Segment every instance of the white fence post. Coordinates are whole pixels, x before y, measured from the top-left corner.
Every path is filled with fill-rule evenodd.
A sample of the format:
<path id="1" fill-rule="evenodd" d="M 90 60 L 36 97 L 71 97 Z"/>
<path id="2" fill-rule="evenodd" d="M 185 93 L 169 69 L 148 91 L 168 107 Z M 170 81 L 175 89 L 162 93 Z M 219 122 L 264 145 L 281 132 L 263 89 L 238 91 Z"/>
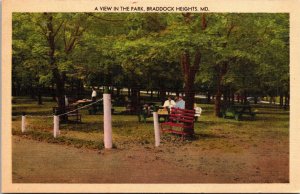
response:
<path id="1" fill-rule="evenodd" d="M 108 93 L 104 93 L 103 96 L 103 104 L 104 122 L 104 147 L 108 149 L 111 149 L 112 147 L 112 126 L 111 109 L 111 95 Z"/>
<path id="2" fill-rule="evenodd" d="M 55 115 L 54 116 L 54 125 L 53 132 L 54 138 L 58 137 L 59 133 L 60 135 L 59 126 L 59 116 Z"/>
<path id="3" fill-rule="evenodd" d="M 26 116 L 24 112 L 22 115 L 21 128 L 22 133 L 24 133 L 26 130 Z"/>
<path id="4" fill-rule="evenodd" d="M 160 132 L 159 125 L 158 114 L 157 112 L 153 112 L 153 119 L 154 125 L 155 141 L 155 145 L 157 148 L 160 144 Z"/>

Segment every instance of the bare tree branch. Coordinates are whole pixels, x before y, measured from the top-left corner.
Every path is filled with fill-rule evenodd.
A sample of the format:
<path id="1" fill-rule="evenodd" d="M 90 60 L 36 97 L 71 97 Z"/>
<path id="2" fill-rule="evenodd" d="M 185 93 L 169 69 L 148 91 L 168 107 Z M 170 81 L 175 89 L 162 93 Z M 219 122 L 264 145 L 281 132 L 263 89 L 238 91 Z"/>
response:
<path id="1" fill-rule="evenodd" d="M 59 26 L 54 33 L 53 37 L 54 36 L 55 37 L 59 31 L 64 22 L 65 21 L 62 21 Z"/>

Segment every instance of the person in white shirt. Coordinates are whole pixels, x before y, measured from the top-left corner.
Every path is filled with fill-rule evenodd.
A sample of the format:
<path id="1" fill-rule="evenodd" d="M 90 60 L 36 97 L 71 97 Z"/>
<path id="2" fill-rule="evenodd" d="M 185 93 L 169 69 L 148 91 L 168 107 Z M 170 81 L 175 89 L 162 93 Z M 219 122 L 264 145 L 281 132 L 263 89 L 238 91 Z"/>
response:
<path id="1" fill-rule="evenodd" d="M 94 87 L 92 87 L 92 94 L 91 98 L 92 96 L 92 101 L 96 101 L 97 93 Z"/>
<path id="2" fill-rule="evenodd" d="M 67 96 L 65 94 L 65 106 L 69 106 L 69 102 Z"/>
<path id="3" fill-rule="evenodd" d="M 175 101 L 171 99 L 173 98 L 169 97 L 168 98 L 165 102 L 164 101 L 163 107 L 168 110 L 168 113 L 172 107 L 176 105 Z"/>
<path id="4" fill-rule="evenodd" d="M 92 96 L 92 102 L 96 102 L 97 93 L 94 87 L 92 87 L 92 93 L 91 98 Z M 96 104 L 93 104 L 92 107 L 93 114 L 96 114 L 97 108 L 96 109 Z"/>
<path id="5" fill-rule="evenodd" d="M 195 121 L 197 121 L 199 117 L 200 117 L 202 112 L 202 108 L 197 106 L 196 102 L 195 104 L 194 102 L 195 117 Z"/>

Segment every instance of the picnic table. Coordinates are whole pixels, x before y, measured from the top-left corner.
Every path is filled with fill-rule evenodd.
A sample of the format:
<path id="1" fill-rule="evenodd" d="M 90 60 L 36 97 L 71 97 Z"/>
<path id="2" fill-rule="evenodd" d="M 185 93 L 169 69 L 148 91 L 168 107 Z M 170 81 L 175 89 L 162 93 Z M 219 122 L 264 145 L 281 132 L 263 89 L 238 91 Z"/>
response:
<path id="1" fill-rule="evenodd" d="M 142 122 L 146 122 L 146 119 L 152 117 L 153 115 L 154 109 L 157 110 L 158 114 L 159 121 L 161 119 L 159 118 L 164 118 L 164 121 L 166 121 L 169 115 L 168 111 L 163 109 L 165 108 L 153 103 L 148 103 L 141 106 L 139 113 L 138 111 L 138 118 L 139 122 L 144 121 Z"/>
<path id="2" fill-rule="evenodd" d="M 248 104 L 244 105 L 231 105 L 225 108 L 223 108 L 222 113 L 223 118 L 232 117 L 230 118 L 235 118 L 235 120 L 241 120 L 243 115 L 250 115 L 252 119 L 254 119 L 256 114 L 252 111 L 252 107 Z"/>
<path id="3" fill-rule="evenodd" d="M 79 108 L 75 105 L 70 105 L 65 107 L 65 111 L 62 110 L 58 107 L 52 107 L 53 109 L 53 113 L 56 114 L 61 114 L 65 112 L 67 112 L 66 116 L 65 114 L 65 118 L 68 122 L 72 118 L 77 122 L 81 122 L 81 118 L 82 118 L 81 114 L 78 112 L 80 111 L 76 109 Z"/>
<path id="4" fill-rule="evenodd" d="M 103 104 L 101 103 L 96 103 L 88 107 L 89 114 L 96 114 L 96 112 L 100 112 L 103 111 Z M 89 104 L 94 102 L 93 100 L 89 99 L 80 99 L 82 100 L 77 100 L 77 101 L 71 104 L 71 105 L 75 106 L 82 107 Z"/>
<path id="5" fill-rule="evenodd" d="M 155 105 L 153 103 L 149 103 L 147 104 L 143 104 L 145 105 L 141 106 L 139 111 L 138 112 L 138 121 L 141 122 L 141 121 L 146 122 L 147 117 L 148 118 L 153 116 L 152 115 Z"/>
<path id="6" fill-rule="evenodd" d="M 163 118 L 165 123 L 167 121 L 168 121 L 170 113 L 167 109 L 163 108 L 160 108 L 158 111 L 158 118 L 160 122 L 160 118 Z"/>
<path id="7" fill-rule="evenodd" d="M 88 99 L 80 99 L 82 100 L 77 100 L 77 101 L 71 104 L 71 105 L 75 105 L 81 107 L 86 105 L 92 103 L 92 100 Z"/>

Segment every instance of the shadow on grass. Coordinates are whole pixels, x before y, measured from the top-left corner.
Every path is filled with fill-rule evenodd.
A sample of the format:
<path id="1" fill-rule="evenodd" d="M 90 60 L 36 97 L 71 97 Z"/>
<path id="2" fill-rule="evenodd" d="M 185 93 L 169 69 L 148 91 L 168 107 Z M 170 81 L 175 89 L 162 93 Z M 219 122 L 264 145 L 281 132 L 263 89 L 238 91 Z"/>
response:
<path id="1" fill-rule="evenodd" d="M 74 121 L 68 121 L 62 124 L 61 125 L 61 130 L 76 131 L 88 133 L 91 132 L 99 131 L 103 131 L 103 123 L 95 122 L 91 122 L 87 123 Z"/>
<path id="2" fill-rule="evenodd" d="M 221 123 L 220 120 L 216 121 L 203 121 L 196 124 L 200 126 L 199 127 L 204 129 L 209 128 L 216 126 L 219 126 L 223 124 L 230 124 L 240 126 L 242 122 L 238 122 L 233 119 L 223 119 Z"/>
<path id="3" fill-rule="evenodd" d="M 73 138 L 61 136 L 54 138 L 52 134 L 47 132 L 37 131 L 30 131 L 23 133 L 19 131 L 13 131 L 12 134 L 14 135 L 23 136 L 34 140 L 43 141 L 49 143 L 60 144 L 71 145 L 77 148 L 85 147 L 87 148 L 94 149 L 98 149 L 100 150 L 104 148 L 104 144 L 103 141 L 97 142 L 88 140 L 84 140 L 76 138 Z"/>
<path id="4" fill-rule="evenodd" d="M 213 134 L 209 134 L 205 133 L 206 134 L 197 133 L 196 135 L 195 133 L 193 137 L 191 137 L 193 141 L 194 140 L 209 139 L 215 139 L 226 138 L 226 136 L 224 135 Z"/>
<path id="5" fill-rule="evenodd" d="M 23 115 L 24 112 L 25 112 L 26 115 L 37 116 L 49 116 L 53 115 L 53 113 L 49 111 L 40 111 L 30 112 L 13 111 L 12 116 L 19 116 Z"/>
<path id="6" fill-rule="evenodd" d="M 264 111 L 256 113 L 257 115 L 266 114 L 270 114 L 274 115 L 272 114 L 279 115 L 289 115 L 290 114 L 289 111 L 285 112 L 279 111 L 281 112 L 274 112 L 276 111 L 272 112 L 262 112 Z"/>
<path id="7" fill-rule="evenodd" d="M 274 121 L 275 118 L 276 120 L 276 121 L 280 122 L 284 122 L 289 120 L 285 117 L 281 117 L 267 116 L 259 116 L 261 117 L 257 117 L 256 120 L 259 121 Z"/>
<path id="8" fill-rule="evenodd" d="M 197 133 L 193 135 L 188 135 L 184 137 L 184 142 L 181 143 L 192 141 L 190 142 L 197 141 L 198 141 L 210 139 L 223 139 L 227 137 L 224 135 L 213 134 L 201 133 Z M 179 134 L 167 134 L 169 135 L 164 135 L 162 139 L 164 139 L 166 141 L 171 141 L 175 140 L 176 141 L 180 141 L 182 140 L 182 136 Z"/>

